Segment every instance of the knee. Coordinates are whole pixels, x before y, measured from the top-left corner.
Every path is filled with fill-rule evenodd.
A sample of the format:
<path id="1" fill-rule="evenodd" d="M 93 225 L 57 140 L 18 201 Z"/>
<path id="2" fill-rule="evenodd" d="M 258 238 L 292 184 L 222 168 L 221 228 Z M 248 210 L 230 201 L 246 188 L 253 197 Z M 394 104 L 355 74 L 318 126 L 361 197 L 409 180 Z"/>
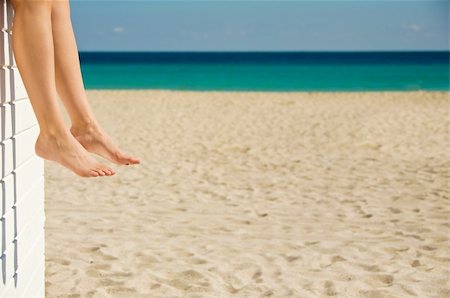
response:
<path id="1" fill-rule="evenodd" d="M 28 11 L 33 13 L 46 12 L 50 12 L 52 7 L 52 3 L 56 0 L 43 0 L 45 1 L 37 0 L 12 0 L 12 4 L 15 11 Z"/>

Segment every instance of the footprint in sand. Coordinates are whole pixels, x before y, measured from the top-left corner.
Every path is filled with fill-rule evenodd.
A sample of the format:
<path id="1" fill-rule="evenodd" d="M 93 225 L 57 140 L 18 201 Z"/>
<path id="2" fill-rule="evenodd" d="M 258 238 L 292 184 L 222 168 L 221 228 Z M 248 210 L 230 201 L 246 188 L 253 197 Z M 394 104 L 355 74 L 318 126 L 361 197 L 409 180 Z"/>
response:
<path id="1" fill-rule="evenodd" d="M 379 290 L 366 290 L 364 291 L 360 291 L 361 297 L 370 298 L 377 298 L 381 297 L 386 298 L 393 298 L 397 297 L 395 296 L 390 295 L 387 291 Z"/>
<path id="2" fill-rule="evenodd" d="M 102 270 L 106 270 L 110 269 L 111 265 L 109 264 L 94 264 L 96 265 L 91 265 L 90 268 L 93 269 L 100 270 L 98 269 Z"/>
<path id="3" fill-rule="evenodd" d="M 66 266 L 70 265 L 72 263 L 68 260 L 60 259 L 49 259 L 46 261 L 50 262 L 54 262 L 58 264 L 60 264 Z"/>
<path id="4" fill-rule="evenodd" d="M 253 275 L 252 278 L 253 279 L 255 283 L 262 283 L 263 281 L 262 277 L 261 279 L 262 274 L 261 270 L 258 269 Z"/>
<path id="5" fill-rule="evenodd" d="M 373 284 L 373 286 L 390 286 L 393 284 L 394 278 L 392 275 L 384 274 L 379 274 L 377 275 L 371 275 L 368 277 L 372 280 L 370 281 L 368 282 Z M 375 281 L 375 283 L 374 285 L 371 281 Z"/>
<path id="6" fill-rule="evenodd" d="M 129 278 L 133 276 L 133 273 L 129 272 L 113 272 L 109 274 L 107 274 L 108 277 L 125 278 Z"/>
<path id="7" fill-rule="evenodd" d="M 358 265 L 364 269 L 364 270 L 372 272 L 379 272 L 381 271 L 379 267 L 376 265 L 370 265 L 360 264 Z"/>
<path id="8" fill-rule="evenodd" d="M 199 280 L 203 278 L 203 275 L 198 272 L 194 270 L 187 270 L 176 274 L 176 277 L 187 281 L 191 281 L 194 282 Z"/>
<path id="9" fill-rule="evenodd" d="M 174 274 L 174 278 L 167 282 L 170 286 L 184 291 L 196 289 L 199 290 L 201 289 L 203 291 L 210 288 L 210 284 L 204 281 L 204 276 L 198 272 L 194 270 L 188 270 Z"/>
<path id="10" fill-rule="evenodd" d="M 336 296 L 337 294 L 337 292 L 335 288 L 334 287 L 334 283 L 331 281 L 327 281 L 329 280 L 325 281 L 324 286 L 325 290 L 325 294 L 328 296 Z"/>
<path id="11" fill-rule="evenodd" d="M 133 297 L 132 295 L 137 292 L 136 291 L 135 289 L 121 286 L 112 286 L 114 287 L 107 288 L 106 291 L 108 293 L 116 297 L 118 297 L 120 294 L 120 297 Z"/>
<path id="12" fill-rule="evenodd" d="M 104 278 L 100 280 L 99 285 L 102 286 L 106 286 L 104 287 L 111 286 L 120 286 L 124 284 L 126 282 L 122 281 L 116 281 L 108 278 Z"/>
<path id="13" fill-rule="evenodd" d="M 193 258 L 190 262 L 193 264 L 201 265 L 203 264 L 207 264 L 208 262 L 206 260 L 198 258 Z"/>
<path id="14" fill-rule="evenodd" d="M 153 290 L 161 287 L 161 284 L 157 283 L 153 283 L 155 284 L 151 284 L 150 289 L 152 289 Z"/>
<path id="15" fill-rule="evenodd" d="M 331 263 L 333 264 L 337 262 L 347 261 L 346 260 L 345 258 L 340 256 L 341 255 L 335 255 L 337 256 L 333 256 L 331 259 Z"/>
<path id="16" fill-rule="evenodd" d="M 284 255 L 283 253 L 283 257 L 287 262 L 291 263 L 294 262 L 299 259 L 303 259 L 302 258 L 299 254 L 299 256 L 294 256 Z"/>

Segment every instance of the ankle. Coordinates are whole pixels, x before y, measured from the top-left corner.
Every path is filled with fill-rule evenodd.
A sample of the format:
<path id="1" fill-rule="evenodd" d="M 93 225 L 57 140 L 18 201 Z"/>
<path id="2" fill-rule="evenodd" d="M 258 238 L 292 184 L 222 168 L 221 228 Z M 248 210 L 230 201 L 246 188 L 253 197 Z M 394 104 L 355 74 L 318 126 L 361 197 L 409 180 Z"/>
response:
<path id="1" fill-rule="evenodd" d="M 70 134 L 68 130 L 49 129 L 41 129 L 39 134 L 39 138 L 47 140 L 56 139 L 66 138 L 66 137 L 70 136 Z"/>
<path id="2" fill-rule="evenodd" d="M 83 134 L 87 133 L 91 133 L 97 131 L 99 126 L 98 125 L 95 121 L 88 121 L 90 122 L 86 122 L 72 123 L 72 124 L 70 128 L 70 132 L 75 135 Z"/>
<path id="3" fill-rule="evenodd" d="M 72 126 L 76 127 L 80 127 L 80 128 L 93 126 L 97 125 L 97 122 L 94 116 L 87 116 L 83 117 L 79 117 L 74 119 L 72 119 Z"/>

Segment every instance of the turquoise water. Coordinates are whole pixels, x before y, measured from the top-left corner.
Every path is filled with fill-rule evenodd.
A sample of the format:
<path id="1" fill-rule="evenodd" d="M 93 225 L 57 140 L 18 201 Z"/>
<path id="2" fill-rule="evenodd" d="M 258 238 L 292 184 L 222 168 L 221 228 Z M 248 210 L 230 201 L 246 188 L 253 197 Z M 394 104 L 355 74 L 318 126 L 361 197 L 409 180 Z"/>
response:
<path id="1" fill-rule="evenodd" d="M 154 53 L 81 52 L 80 57 L 85 85 L 87 89 L 161 89 L 184 90 L 217 90 L 238 91 L 242 90 L 263 91 L 399 91 L 422 90 L 450 90 L 449 65 L 449 52 L 308 52 L 236 52 L 220 53 L 182 52 Z"/>

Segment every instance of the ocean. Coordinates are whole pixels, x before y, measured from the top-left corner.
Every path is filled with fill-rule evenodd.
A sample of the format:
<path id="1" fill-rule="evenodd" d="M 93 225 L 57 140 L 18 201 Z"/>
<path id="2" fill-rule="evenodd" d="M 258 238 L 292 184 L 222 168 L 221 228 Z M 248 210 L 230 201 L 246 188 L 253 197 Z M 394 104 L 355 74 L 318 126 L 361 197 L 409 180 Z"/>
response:
<path id="1" fill-rule="evenodd" d="M 450 52 L 441 51 L 439 52 L 79 52 L 84 83 L 87 89 L 160 89 L 183 90 L 252 91 L 395 91 L 429 90 L 450 91 Z"/>

